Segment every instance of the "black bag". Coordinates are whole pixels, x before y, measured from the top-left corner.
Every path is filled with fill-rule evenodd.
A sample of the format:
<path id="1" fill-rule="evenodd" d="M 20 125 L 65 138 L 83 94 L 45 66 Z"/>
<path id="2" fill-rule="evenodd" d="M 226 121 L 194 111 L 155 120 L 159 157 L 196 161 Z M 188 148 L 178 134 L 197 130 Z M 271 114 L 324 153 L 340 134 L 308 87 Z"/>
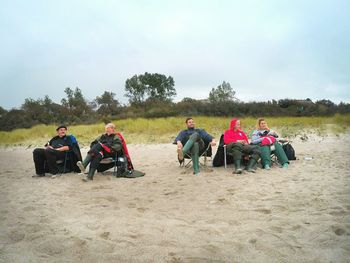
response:
<path id="1" fill-rule="evenodd" d="M 216 154 L 213 160 L 213 167 L 219 167 L 224 165 L 224 150 L 223 145 L 224 147 L 223 135 L 221 135 L 220 141 L 217 150 Z M 229 164 L 233 163 L 233 157 L 227 154 L 226 158 L 227 164 Z"/>
<path id="2" fill-rule="evenodd" d="M 290 160 L 296 160 L 295 151 L 291 144 L 289 143 L 285 143 L 287 144 L 282 145 L 282 147 L 289 161 Z"/>

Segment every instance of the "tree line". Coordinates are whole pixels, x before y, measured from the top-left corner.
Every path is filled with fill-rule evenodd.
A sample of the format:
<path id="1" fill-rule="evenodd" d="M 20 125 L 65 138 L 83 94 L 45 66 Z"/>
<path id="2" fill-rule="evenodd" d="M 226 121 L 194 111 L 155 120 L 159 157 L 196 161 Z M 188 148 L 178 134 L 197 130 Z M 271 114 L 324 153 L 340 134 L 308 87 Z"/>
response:
<path id="1" fill-rule="evenodd" d="M 144 74 L 136 75 L 125 81 L 125 95 L 128 99 L 128 104 L 121 104 L 112 91 L 106 91 L 89 102 L 84 96 L 80 88 L 72 89 L 68 86 L 64 91 L 66 95 L 59 104 L 53 101 L 47 96 L 37 99 L 27 98 L 19 109 L 12 109 L 8 111 L 0 106 L 0 130 L 9 131 L 18 128 L 29 128 L 38 124 L 55 124 L 64 123 L 68 125 L 77 124 L 87 124 L 99 121 L 107 122 L 113 119 L 144 117 L 148 118 L 159 117 L 204 115 L 209 116 L 252 116 L 257 117 L 262 115 L 267 116 L 329 116 L 338 113 L 342 114 L 350 113 L 350 104 L 342 102 L 338 104 L 326 99 L 313 102 L 311 99 L 300 100 L 290 99 L 273 100 L 265 102 L 243 102 L 236 98 L 236 93 L 228 82 L 224 82 L 211 90 L 207 99 L 199 99 L 185 98 L 179 102 L 172 101 L 176 95 L 175 83 L 173 77 L 155 73 L 144 72 Z"/>

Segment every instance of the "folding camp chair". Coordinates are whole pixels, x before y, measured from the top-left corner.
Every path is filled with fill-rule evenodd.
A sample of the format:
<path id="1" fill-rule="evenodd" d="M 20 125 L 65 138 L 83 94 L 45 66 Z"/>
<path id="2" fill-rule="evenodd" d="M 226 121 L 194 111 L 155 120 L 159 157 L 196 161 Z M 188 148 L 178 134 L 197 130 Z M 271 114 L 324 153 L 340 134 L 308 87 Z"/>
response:
<path id="1" fill-rule="evenodd" d="M 119 177 L 120 173 L 127 171 L 127 160 L 124 154 L 116 152 L 114 157 L 107 157 L 102 159 L 97 170 L 99 172 L 103 172 L 113 168 L 113 176 L 118 177 Z M 119 171 L 117 170 L 121 168 L 125 168 Z"/>
<path id="2" fill-rule="evenodd" d="M 278 162 L 277 156 L 275 154 L 275 146 L 273 145 L 270 146 L 271 156 L 271 160 L 272 164 L 276 164 L 276 165 L 280 164 Z M 282 146 L 291 142 L 291 141 L 284 139 L 279 139 L 277 140 L 280 144 L 281 143 Z"/>
<path id="3" fill-rule="evenodd" d="M 200 166 L 206 168 L 207 168 L 207 159 L 212 157 L 212 150 L 211 145 L 209 142 L 201 153 L 200 151 L 199 159 L 201 159 L 202 156 L 204 160 L 203 160 L 202 164 L 200 161 L 199 164 Z M 192 154 L 188 153 L 184 156 L 184 159 L 180 161 L 179 159 L 179 163 L 180 167 L 184 167 L 187 168 L 191 165 L 192 161 L 191 155 Z M 187 158 L 188 162 L 186 164 L 185 161 Z"/>

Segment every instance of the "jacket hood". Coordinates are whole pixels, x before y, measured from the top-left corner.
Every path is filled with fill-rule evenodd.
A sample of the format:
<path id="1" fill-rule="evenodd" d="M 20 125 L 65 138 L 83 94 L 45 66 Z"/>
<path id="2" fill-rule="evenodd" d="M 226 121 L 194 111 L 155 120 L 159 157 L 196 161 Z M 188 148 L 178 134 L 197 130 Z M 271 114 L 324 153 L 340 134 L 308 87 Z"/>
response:
<path id="1" fill-rule="evenodd" d="M 238 120 L 239 119 L 235 118 L 231 120 L 230 126 L 230 130 L 234 130 L 235 127 Z"/>

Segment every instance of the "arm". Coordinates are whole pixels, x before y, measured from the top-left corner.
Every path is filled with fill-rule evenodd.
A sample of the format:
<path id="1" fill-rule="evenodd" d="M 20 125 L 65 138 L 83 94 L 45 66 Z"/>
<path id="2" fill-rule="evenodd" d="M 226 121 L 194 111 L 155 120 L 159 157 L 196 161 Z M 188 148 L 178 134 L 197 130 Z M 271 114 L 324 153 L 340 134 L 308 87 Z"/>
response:
<path id="1" fill-rule="evenodd" d="M 177 147 L 181 149 L 183 147 L 182 143 L 182 139 L 183 140 L 185 135 L 185 131 L 180 131 L 176 138 L 175 139 L 173 143 L 173 144 L 177 144 Z"/>
<path id="2" fill-rule="evenodd" d="M 264 139 L 261 137 L 261 133 L 257 130 L 255 130 L 252 135 L 251 144 L 257 144 L 262 143 L 260 142 Z"/>
<path id="3" fill-rule="evenodd" d="M 114 138 L 112 146 L 111 144 L 110 147 L 113 152 L 117 152 L 121 150 L 122 150 L 122 143 L 118 136 L 119 135 L 115 135 Z"/>
<path id="4" fill-rule="evenodd" d="M 270 130 L 268 134 L 269 135 L 274 136 L 272 137 L 278 138 L 279 137 L 277 133 L 275 131 L 271 130 Z"/>
<path id="5" fill-rule="evenodd" d="M 214 137 L 207 133 L 204 129 L 200 129 L 199 132 L 200 135 L 202 139 L 208 142 L 210 142 L 211 145 L 214 146 L 216 145 L 216 142 Z"/>

